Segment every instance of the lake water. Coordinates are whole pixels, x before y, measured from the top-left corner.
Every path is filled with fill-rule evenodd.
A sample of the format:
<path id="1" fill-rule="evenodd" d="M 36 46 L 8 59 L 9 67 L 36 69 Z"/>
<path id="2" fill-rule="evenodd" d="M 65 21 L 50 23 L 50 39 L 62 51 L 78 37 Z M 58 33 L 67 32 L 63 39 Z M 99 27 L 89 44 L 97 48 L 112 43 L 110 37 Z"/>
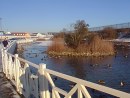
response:
<path id="1" fill-rule="evenodd" d="M 44 63 L 46 64 L 48 69 L 50 69 L 63 73 L 76 77 L 89 81 L 96 83 L 98 83 L 98 80 L 102 80 L 106 83 L 103 85 L 116 89 L 130 93 L 130 49 L 128 48 L 120 48 L 117 50 L 118 52 L 116 56 L 95 57 L 52 57 L 47 55 L 44 51 L 46 51 L 47 47 L 47 45 L 43 42 L 35 42 L 30 44 L 24 45 L 23 46 L 25 50 L 22 54 L 23 58 L 36 64 Z M 66 90 L 70 89 L 68 88 L 70 87 L 64 86 L 68 84 L 68 82 L 65 82 L 61 79 L 58 80 L 62 82 L 55 82 L 56 84 L 57 85 Z M 124 81 L 125 85 L 124 86 L 120 86 L 120 82 L 123 81 Z M 127 57 L 124 56 L 127 55 Z"/>

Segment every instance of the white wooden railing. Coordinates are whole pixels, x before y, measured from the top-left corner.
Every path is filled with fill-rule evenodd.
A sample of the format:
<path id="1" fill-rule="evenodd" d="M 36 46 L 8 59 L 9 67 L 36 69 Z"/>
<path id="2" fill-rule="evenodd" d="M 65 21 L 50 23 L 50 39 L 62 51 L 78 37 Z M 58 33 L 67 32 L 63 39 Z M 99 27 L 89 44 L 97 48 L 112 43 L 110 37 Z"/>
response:
<path id="1" fill-rule="evenodd" d="M 64 95 L 64 98 L 72 98 L 73 95 L 76 91 L 77 93 L 77 98 L 92 98 L 88 90 L 87 89 L 88 87 L 111 95 L 122 98 L 130 98 L 130 94 L 117 90 L 110 88 L 97 84 L 80 79 L 67 75 L 61 73 L 48 69 L 47 69 L 45 64 L 41 64 L 37 65 L 28 61 L 18 57 L 18 54 L 13 55 L 7 52 L 7 50 L 3 50 L 2 48 L 2 59 L 3 71 L 8 79 L 10 79 L 15 86 L 17 91 L 21 94 L 23 94 L 25 98 L 61 98 L 60 95 Z M 61 78 L 68 81 L 74 82 L 75 84 L 69 92 L 66 91 L 56 86 L 53 80 L 51 75 Z M 31 66 L 37 69 L 37 72 L 34 74 L 31 72 L 30 67 Z M 49 90 L 49 85 L 52 88 L 50 89 Z"/>

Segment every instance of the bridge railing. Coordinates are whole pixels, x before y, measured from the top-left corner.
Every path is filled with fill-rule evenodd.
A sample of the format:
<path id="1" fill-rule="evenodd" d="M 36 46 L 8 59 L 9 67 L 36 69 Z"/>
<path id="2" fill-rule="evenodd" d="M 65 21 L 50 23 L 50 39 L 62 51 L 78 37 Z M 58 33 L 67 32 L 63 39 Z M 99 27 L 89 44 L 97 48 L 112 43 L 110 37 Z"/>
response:
<path id="1" fill-rule="evenodd" d="M 89 28 L 89 31 L 100 31 L 106 28 L 106 27 L 110 27 L 116 29 L 121 29 L 130 28 L 130 22 L 127 23 L 117 24 L 104 26 L 96 27 Z"/>
<path id="2" fill-rule="evenodd" d="M 76 91 L 77 95 L 77 98 L 92 98 L 90 92 L 89 94 L 88 88 L 90 88 L 118 97 L 123 98 L 130 98 L 130 94 L 117 90 L 107 87 L 97 84 L 80 79 L 67 75 L 61 73 L 48 69 L 47 69 L 45 64 L 41 64 L 37 65 L 33 63 L 19 57 L 18 58 L 18 54 L 13 55 L 7 52 L 7 50 L 3 50 L 2 48 L 2 57 L 3 71 L 8 79 L 12 81 L 12 82 L 15 86 L 17 91 L 25 96 L 25 98 L 61 98 L 60 94 L 64 96 L 64 98 L 72 98 Z M 69 81 L 73 82 L 74 84 L 70 91 L 66 91 L 56 86 L 53 77 L 52 79 L 52 75 L 63 79 Z M 38 70 L 34 73 L 32 72 L 30 67 L 33 67 L 37 69 Z M 51 86 L 51 90 L 50 88 Z M 57 81 L 58 83 L 58 80 Z"/>

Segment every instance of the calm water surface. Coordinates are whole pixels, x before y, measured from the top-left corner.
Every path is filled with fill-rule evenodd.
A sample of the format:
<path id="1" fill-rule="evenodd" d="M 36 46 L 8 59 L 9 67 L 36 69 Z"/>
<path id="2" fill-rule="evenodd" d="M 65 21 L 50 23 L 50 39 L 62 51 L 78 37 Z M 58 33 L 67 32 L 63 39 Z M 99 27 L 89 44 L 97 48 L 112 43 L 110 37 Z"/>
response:
<path id="1" fill-rule="evenodd" d="M 44 43 L 45 42 L 35 42 L 35 43 L 24 45 L 23 46 L 25 50 L 22 55 L 23 55 L 24 58 L 32 62 L 37 64 L 41 63 L 45 63 L 46 64 L 48 69 L 50 69 L 76 77 L 89 81 L 96 83 L 98 83 L 98 80 L 103 80 L 106 82 L 103 85 L 116 89 L 130 93 L 130 49 L 122 48 L 118 49 L 118 54 L 115 56 L 96 57 L 52 57 L 47 55 L 44 51 L 46 51 L 47 47 Z M 56 84 L 62 88 L 68 90 L 66 89 L 70 89 L 66 86 L 68 83 L 69 82 L 65 82 L 61 79 L 58 80 L 62 82 L 60 82 L 56 81 Z M 125 85 L 123 87 L 119 85 L 121 81 L 125 81 Z M 128 57 L 124 57 L 127 53 Z M 110 65 L 111 65 L 111 67 L 107 66 Z"/>

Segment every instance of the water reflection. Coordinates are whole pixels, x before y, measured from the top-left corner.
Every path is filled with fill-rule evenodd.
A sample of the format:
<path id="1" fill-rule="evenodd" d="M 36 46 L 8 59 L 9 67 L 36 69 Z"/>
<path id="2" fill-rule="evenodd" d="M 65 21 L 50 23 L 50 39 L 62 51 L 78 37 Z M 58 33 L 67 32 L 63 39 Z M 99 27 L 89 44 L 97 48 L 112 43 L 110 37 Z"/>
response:
<path id="1" fill-rule="evenodd" d="M 84 79 L 86 77 L 86 73 L 84 69 L 86 68 L 84 68 L 85 60 L 85 59 L 77 57 L 73 57 L 71 58 L 66 60 L 66 64 L 73 68 L 73 70 L 75 70 L 74 76 L 78 77 L 79 78 Z"/>

